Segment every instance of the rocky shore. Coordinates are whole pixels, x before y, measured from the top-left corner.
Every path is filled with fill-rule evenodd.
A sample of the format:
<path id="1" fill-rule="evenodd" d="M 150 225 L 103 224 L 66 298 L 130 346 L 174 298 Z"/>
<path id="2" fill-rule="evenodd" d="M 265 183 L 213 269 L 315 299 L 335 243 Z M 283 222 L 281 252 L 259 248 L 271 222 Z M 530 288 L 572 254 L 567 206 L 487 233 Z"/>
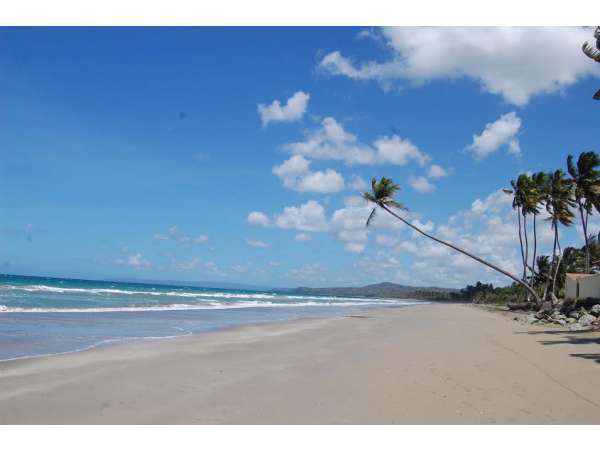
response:
<path id="1" fill-rule="evenodd" d="M 600 330 L 600 304 L 596 304 L 590 307 L 579 306 L 573 302 L 563 302 L 554 307 L 547 305 L 536 312 L 532 313 L 525 313 L 515 316 L 515 320 L 523 321 L 529 324 L 554 324 L 565 327 L 570 331 Z"/>

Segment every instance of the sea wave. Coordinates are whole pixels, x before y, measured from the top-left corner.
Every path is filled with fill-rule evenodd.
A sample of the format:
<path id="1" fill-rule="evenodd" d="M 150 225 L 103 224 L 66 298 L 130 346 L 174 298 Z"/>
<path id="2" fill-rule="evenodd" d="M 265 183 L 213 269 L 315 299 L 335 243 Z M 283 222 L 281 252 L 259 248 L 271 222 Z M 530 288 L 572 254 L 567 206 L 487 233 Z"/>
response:
<path id="1" fill-rule="evenodd" d="M 313 296 L 293 295 L 273 293 L 239 293 L 221 292 L 169 291 L 143 290 L 129 290 L 109 288 L 71 288 L 42 285 L 0 285 L 0 289 L 4 289 L 12 291 L 41 292 L 60 294 L 78 294 L 101 295 L 127 295 L 161 297 L 174 297 L 208 299 L 251 299 L 280 300 L 305 300 L 328 301 L 361 301 L 363 300 L 353 297 L 321 296 Z M 389 302 L 393 303 L 397 301 L 393 299 L 364 299 L 367 301 Z"/>
<path id="2" fill-rule="evenodd" d="M 399 300 L 358 300 L 356 301 L 336 301 L 322 302 L 310 301 L 289 303 L 265 301 L 242 301 L 235 303 L 222 303 L 214 302 L 199 304 L 180 304 L 156 305 L 150 306 L 146 305 L 134 306 L 110 307 L 66 308 L 51 308 L 33 307 L 29 308 L 0 305 L 0 313 L 90 313 L 113 312 L 134 312 L 157 311 L 200 310 L 237 309 L 245 308 L 282 307 L 297 307 L 318 306 L 323 307 L 334 306 L 392 305 L 403 306 L 407 306 L 424 303 L 423 302 Z"/>

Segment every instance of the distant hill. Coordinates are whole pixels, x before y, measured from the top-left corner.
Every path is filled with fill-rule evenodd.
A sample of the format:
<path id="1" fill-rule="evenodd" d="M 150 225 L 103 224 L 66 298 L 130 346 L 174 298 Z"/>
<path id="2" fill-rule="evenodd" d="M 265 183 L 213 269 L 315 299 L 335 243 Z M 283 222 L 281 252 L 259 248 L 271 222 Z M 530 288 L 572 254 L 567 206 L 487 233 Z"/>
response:
<path id="1" fill-rule="evenodd" d="M 300 287 L 292 289 L 279 289 L 275 292 L 283 292 L 301 295 L 322 295 L 337 296 L 360 297 L 370 298 L 374 297 L 393 298 L 408 298 L 428 300 L 442 300 L 451 299 L 452 294 L 458 294 L 460 290 L 456 289 L 433 287 L 418 287 L 401 285 L 389 282 L 382 282 L 384 283 L 373 284 L 361 287 L 338 287 L 320 288 Z"/>

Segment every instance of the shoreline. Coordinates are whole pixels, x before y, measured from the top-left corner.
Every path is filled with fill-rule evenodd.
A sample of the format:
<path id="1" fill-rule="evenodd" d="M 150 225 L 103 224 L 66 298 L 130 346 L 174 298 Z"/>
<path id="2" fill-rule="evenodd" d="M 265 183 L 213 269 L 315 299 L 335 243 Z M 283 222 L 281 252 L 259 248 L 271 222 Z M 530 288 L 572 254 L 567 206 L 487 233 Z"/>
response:
<path id="1" fill-rule="evenodd" d="M 375 308 L 353 315 L 246 325 L 169 339 L 143 340 L 98 347 L 83 352 L 0 362 L 0 424 L 37 423 L 102 423 L 119 424 L 142 423 L 318 424 L 467 423 L 600 423 L 600 387 L 596 381 L 600 372 L 600 333 L 569 332 L 550 326 L 529 325 L 513 320 L 514 315 L 497 314 L 472 305 L 435 303 L 403 308 Z"/>
<path id="2" fill-rule="evenodd" d="M 250 322 L 235 324 L 226 324 L 218 325 L 213 328 L 204 329 L 196 331 L 187 330 L 179 328 L 182 334 L 159 336 L 150 335 L 146 336 L 120 337 L 101 340 L 82 347 L 70 350 L 53 352 L 41 354 L 35 354 L 4 358 L 0 358 L 0 364 L 6 362 L 36 358 L 45 358 L 89 351 L 97 348 L 101 348 L 106 346 L 125 345 L 139 341 L 150 340 L 148 341 L 180 338 L 233 329 L 246 326 L 261 325 L 265 325 L 273 323 L 291 322 L 301 320 L 315 320 L 342 317 L 348 314 L 352 314 L 353 309 L 345 313 L 339 313 L 322 316 L 316 315 L 312 317 L 289 318 L 268 320 L 258 320 L 254 322 Z M 400 308 L 430 304 L 436 301 L 419 301 L 418 304 L 394 305 L 377 305 L 365 306 L 357 312 L 369 311 L 373 309 Z M 65 314 L 61 311 L 43 312 L 41 313 L 36 311 L 27 313 L 17 312 L 7 314 Z M 110 314 L 114 311 L 87 311 L 83 314 Z M 161 313 L 170 311 L 156 310 L 145 310 L 141 313 Z M 141 311 L 119 311 L 126 314 L 131 312 L 138 313 Z M 412 299 L 405 299 L 408 301 L 417 301 Z M 179 312 L 184 312 L 187 310 L 176 310 Z M 189 311 L 196 311 L 192 309 Z"/>

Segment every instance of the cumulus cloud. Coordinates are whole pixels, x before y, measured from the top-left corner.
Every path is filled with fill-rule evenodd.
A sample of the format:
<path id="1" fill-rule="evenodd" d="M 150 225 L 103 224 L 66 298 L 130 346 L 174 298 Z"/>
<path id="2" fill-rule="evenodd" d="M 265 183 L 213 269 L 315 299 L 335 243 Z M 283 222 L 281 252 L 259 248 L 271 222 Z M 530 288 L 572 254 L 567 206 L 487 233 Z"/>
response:
<path id="1" fill-rule="evenodd" d="M 271 222 L 267 215 L 262 212 L 256 211 L 254 211 L 249 213 L 247 217 L 247 221 L 249 224 L 264 227 L 268 227 L 271 223 Z"/>
<path id="2" fill-rule="evenodd" d="M 389 137 L 385 136 L 375 141 L 374 146 L 377 150 L 377 158 L 378 162 L 399 165 L 403 166 L 412 161 L 416 162 L 421 166 L 425 165 L 430 159 L 430 157 L 419 150 L 413 143 L 406 139 L 403 139 L 396 135 Z"/>
<path id="3" fill-rule="evenodd" d="M 502 147 L 506 146 L 509 153 L 515 155 L 520 154 L 520 145 L 517 136 L 522 124 L 521 120 L 514 111 L 501 116 L 500 118 L 493 122 L 487 123 L 482 133 L 478 135 L 473 135 L 473 142 L 467 147 L 476 159 L 480 160 L 488 156 Z"/>
<path id="4" fill-rule="evenodd" d="M 325 209 L 319 202 L 311 200 L 299 206 L 291 206 L 285 207 L 282 213 L 278 214 L 272 219 L 267 217 L 270 222 L 274 223 L 276 227 L 301 232 L 295 235 L 294 239 L 298 241 L 306 241 L 313 237 L 308 233 L 321 232 L 332 232 L 337 239 L 343 242 L 345 249 L 351 252 L 360 253 L 365 249 L 368 238 L 369 229 L 366 228 L 366 221 L 374 207 L 359 196 L 351 196 L 346 198 L 344 207 L 334 210 L 329 221 Z M 397 230 L 403 227 L 403 224 L 393 217 L 380 211 L 373 220 L 370 229 L 380 229 Z M 408 211 L 402 211 L 402 215 L 408 220 L 414 220 L 418 217 Z"/>
<path id="5" fill-rule="evenodd" d="M 205 244 L 208 240 L 207 234 L 191 235 L 180 232 L 177 226 L 173 226 L 169 228 L 168 233 L 156 233 L 153 235 L 153 239 L 158 240 L 171 240 L 184 243 Z"/>
<path id="6" fill-rule="evenodd" d="M 280 228 L 308 232 L 324 231 L 329 228 L 324 208 L 318 201 L 310 200 L 299 207 L 291 206 L 285 207 L 282 213 L 277 216 L 275 220 L 276 225 Z"/>
<path id="7" fill-rule="evenodd" d="M 271 244 L 260 240 L 246 240 L 247 245 L 252 247 L 261 248 L 267 248 L 271 247 Z"/>
<path id="8" fill-rule="evenodd" d="M 318 171 L 314 172 L 310 171 L 310 162 L 301 155 L 294 155 L 280 165 L 273 167 L 273 173 L 283 181 L 284 186 L 298 192 L 334 193 L 343 190 L 345 185 L 343 176 L 331 169 L 324 171 Z"/>
<path id="9" fill-rule="evenodd" d="M 429 161 L 430 157 L 409 140 L 396 135 L 380 137 L 371 145 L 360 142 L 357 136 L 345 130 L 343 126 L 332 117 L 325 117 L 318 128 L 308 132 L 305 140 L 284 145 L 285 149 L 293 154 L 319 160 L 335 160 L 342 161 L 349 165 L 362 164 L 368 165 L 381 164 L 405 165 L 411 162 L 415 162 L 422 166 Z"/>
<path id="10" fill-rule="evenodd" d="M 442 178 L 447 176 L 448 172 L 442 167 L 436 164 L 432 164 L 429 169 L 428 176 L 430 178 Z"/>
<path id="11" fill-rule="evenodd" d="M 408 180 L 411 187 L 418 192 L 423 193 L 430 193 L 434 191 L 435 187 L 427 178 L 423 176 L 419 176 L 415 177 L 411 175 Z"/>
<path id="12" fill-rule="evenodd" d="M 339 240 L 343 242 L 346 250 L 355 253 L 360 253 L 364 251 L 368 238 L 369 229 L 366 226 L 366 221 L 374 207 L 369 204 L 363 199 L 357 196 L 349 197 L 345 201 L 345 206 L 334 211 L 330 220 L 331 229 Z M 385 228 L 390 229 L 397 229 L 402 226 L 401 222 L 386 213 L 379 211 L 372 223 L 370 228 L 375 229 Z M 408 219 L 410 214 L 404 214 Z"/>
<path id="13" fill-rule="evenodd" d="M 136 269 L 146 268 L 151 266 L 151 263 L 147 259 L 146 260 L 140 252 L 135 254 L 120 258 L 117 258 L 115 261 L 116 264 L 129 266 Z"/>
<path id="14" fill-rule="evenodd" d="M 298 90 L 292 97 L 287 100 L 286 104 L 282 106 L 281 102 L 279 100 L 275 100 L 269 105 L 259 104 L 257 107 L 258 113 L 261 119 L 263 126 L 267 126 L 271 122 L 291 122 L 300 120 L 306 112 L 308 104 L 311 95 Z"/>
<path id="15" fill-rule="evenodd" d="M 532 96 L 551 93 L 561 90 L 587 76 L 600 76 L 600 69 L 590 58 L 582 58 L 580 52 L 581 43 L 589 38 L 590 31 L 581 27 L 390 27 L 381 30 L 381 35 L 393 53 L 390 59 L 382 62 L 370 61 L 356 63 L 338 51 L 327 53 L 319 63 L 319 68 L 329 74 L 345 76 L 357 80 L 377 80 L 387 90 L 396 83 L 419 85 L 429 81 L 441 79 L 469 78 L 478 82 L 484 91 L 501 96 L 505 101 L 517 105 L 525 105 Z"/>

